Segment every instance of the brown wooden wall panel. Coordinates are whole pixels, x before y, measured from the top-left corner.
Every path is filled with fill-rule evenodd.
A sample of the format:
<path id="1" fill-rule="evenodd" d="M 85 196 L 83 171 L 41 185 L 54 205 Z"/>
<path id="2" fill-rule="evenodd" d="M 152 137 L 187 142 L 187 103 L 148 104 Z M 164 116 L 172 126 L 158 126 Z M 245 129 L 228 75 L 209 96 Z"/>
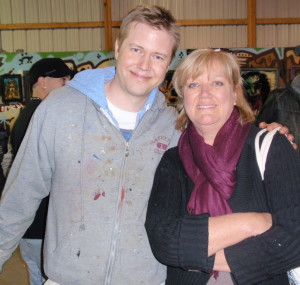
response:
<path id="1" fill-rule="evenodd" d="M 141 2 L 160 5 L 170 9 L 181 25 L 181 33 L 182 39 L 180 49 L 215 47 L 233 48 L 248 47 L 283 47 L 299 45 L 300 23 L 300 0 L 294 0 L 169 0 L 38 0 L 0 0 L 0 49 L 10 52 L 21 50 L 28 52 L 75 51 L 96 51 L 114 47 L 114 43 L 118 32 L 118 26 L 122 17 L 131 9 Z M 251 2 L 255 4 L 255 21 L 255 25 L 251 30 L 251 14 L 247 14 Z M 105 14 L 105 5 L 109 1 L 111 14 Z M 112 21 L 110 26 L 110 16 Z"/>

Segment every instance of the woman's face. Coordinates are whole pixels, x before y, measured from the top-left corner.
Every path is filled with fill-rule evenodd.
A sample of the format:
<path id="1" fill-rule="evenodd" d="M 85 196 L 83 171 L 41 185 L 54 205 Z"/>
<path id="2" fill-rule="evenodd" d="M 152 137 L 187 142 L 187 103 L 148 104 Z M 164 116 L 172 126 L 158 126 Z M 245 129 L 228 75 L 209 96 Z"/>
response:
<path id="1" fill-rule="evenodd" d="M 199 134 L 203 136 L 208 135 L 215 136 L 230 116 L 233 109 L 236 96 L 231 83 L 226 77 L 222 66 L 216 62 L 208 70 L 206 69 L 200 76 L 193 80 L 189 79 L 186 83 L 183 89 L 183 102 L 185 110 L 189 118 L 193 123 Z"/>

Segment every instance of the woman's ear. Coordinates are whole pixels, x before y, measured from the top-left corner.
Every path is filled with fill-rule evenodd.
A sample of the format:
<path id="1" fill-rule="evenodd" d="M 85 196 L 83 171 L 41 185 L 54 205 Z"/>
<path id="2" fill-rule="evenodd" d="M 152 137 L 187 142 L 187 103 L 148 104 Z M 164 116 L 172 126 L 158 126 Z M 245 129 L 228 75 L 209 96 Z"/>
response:
<path id="1" fill-rule="evenodd" d="M 119 50 L 119 45 L 118 38 L 115 42 L 115 58 L 117 59 L 118 58 Z"/>
<path id="2" fill-rule="evenodd" d="M 237 93 L 238 95 L 237 91 L 234 91 L 234 105 L 236 105 L 238 97 L 238 96 Z"/>

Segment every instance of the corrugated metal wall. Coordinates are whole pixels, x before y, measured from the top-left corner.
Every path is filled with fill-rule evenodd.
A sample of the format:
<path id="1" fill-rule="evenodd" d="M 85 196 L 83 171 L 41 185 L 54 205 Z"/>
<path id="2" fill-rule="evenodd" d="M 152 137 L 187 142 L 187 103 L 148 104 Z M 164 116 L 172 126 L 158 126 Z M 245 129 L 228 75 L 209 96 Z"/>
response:
<path id="1" fill-rule="evenodd" d="M 247 16 L 247 0 L 164 0 L 154 0 L 142 1 L 126 0 L 122 1 L 116 0 L 112 0 L 112 19 L 116 21 L 118 20 L 132 8 L 137 4 L 141 3 L 156 4 L 171 10 L 176 19 L 180 20 L 203 19 L 245 19 Z M 181 49 L 211 47 L 247 47 L 247 31 L 246 26 L 192 26 L 187 26 L 185 27 L 181 27 Z M 114 29 L 114 39 L 118 30 L 119 29 Z"/>
<path id="2" fill-rule="evenodd" d="M 103 21 L 103 1 L 95 0 L 0 0 L 0 24 L 17 23 L 43 23 L 66 22 Z M 105 46 L 104 37 L 104 28 L 88 28 L 76 29 L 70 28 L 68 29 L 53 29 L 29 30 L 1 31 L 1 35 L 2 49 L 6 51 L 11 52 L 21 49 L 27 52 L 60 51 L 82 51 L 103 50 Z"/>
<path id="3" fill-rule="evenodd" d="M 104 21 L 103 0 L 0 0 L 0 24 L 17 23 L 77 22 L 84 21 Z M 5 30 L 0 32 L 0 48 L 8 52 L 23 50 L 27 52 L 58 51 L 92 51 L 105 49 L 104 28 L 83 28 L 79 29 L 71 28 L 69 29 L 17 30 L 13 31 Z M 112 20 L 117 21 L 132 8 L 141 3 L 147 3 L 160 5 L 170 9 L 178 20 L 197 19 L 247 19 L 247 0 L 136 0 L 111 0 Z M 245 25 L 231 26 L 197 26 L 181 28 L 182 40 L 180 47 L 182 49 L 194 48 L 217 47 L 230 48 L 247 47 L 247 29 Z M 300 45 L 300 22 L 299 24 L 257 25 L 257 47 L 284 47 Z M 257 0 L 257 18 L 277 18 L 300 17 L 300 0 Z M 118 29 L 113 28 L 113 39 L 115 39 Z"/>
<path id="4" fill-rule="evenodd" d="M 257 47 L 276 47 L 293 46 L 300 45 L 300 23 L 298 24 L 293 24 L 261 25 L 257 26 Z M 257 18 L 300 18 L 300 0 L 257 0 Z"/>

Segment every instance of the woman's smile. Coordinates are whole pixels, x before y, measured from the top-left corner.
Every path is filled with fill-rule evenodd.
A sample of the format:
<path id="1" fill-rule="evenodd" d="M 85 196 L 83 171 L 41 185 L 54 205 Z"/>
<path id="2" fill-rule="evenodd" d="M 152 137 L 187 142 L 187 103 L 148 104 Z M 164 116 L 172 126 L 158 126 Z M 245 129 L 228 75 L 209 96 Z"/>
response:
<path id="1" fill-rule="evenodd" d="M 197 105 L 197 109 L 207 109 L 214 108 L 218 105 L 213 104 L 215 105 Z"/>

